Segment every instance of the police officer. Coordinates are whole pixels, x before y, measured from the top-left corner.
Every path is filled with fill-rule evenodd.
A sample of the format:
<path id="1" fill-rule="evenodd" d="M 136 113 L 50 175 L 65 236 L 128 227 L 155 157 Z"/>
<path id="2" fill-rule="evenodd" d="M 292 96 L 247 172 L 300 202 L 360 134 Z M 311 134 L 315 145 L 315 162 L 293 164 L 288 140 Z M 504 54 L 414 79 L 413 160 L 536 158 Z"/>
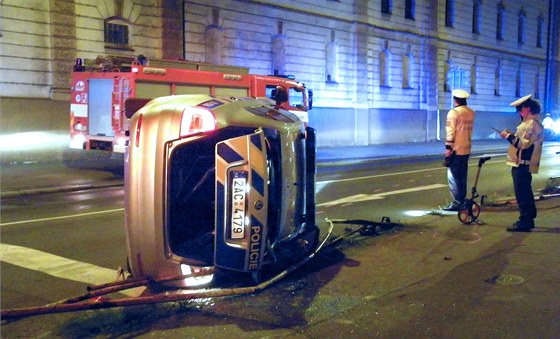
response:
<path id="1" fill-rule="evenodd" d="M 445 211 L 458 211 L 466 196 L 467 187 L 468 162 L 471 151 L 471 143 L 475 112 L 467 106 L 467 100 L 469 93 L 461 89 L 452 90 L 454 108 L 449 111 L 447 115 L 446 126 L 446 136 L 445 149 L 446 165 L 448 168 L 447 175 L 449 187 L 452 199 L 452 203 L 442 209 Z"/>
<path id="2" fill-rule="evenodd" d="M 543 127 L 538 115 L 541 111 L 541 107 L 538 101 L 532 99 L 532 93 L 509 104 L 516 108 L 517 112 L 521 117 L 522 121 L 514 134 L 506 129 L 499 133 L 501 137 L 507 139 L 510 144 L 507 155 L 506 164 L 511 166 L 511 171 L 515 195 L 517 201 L 520 214 L 519 219 L 507 230 L 511 232 L 530 232 L 534 225 L 534 220 L 537 216 L 537 212 L 532 187 L 532 173 L 538 173 L 542 151 L 543 137 Z"/>

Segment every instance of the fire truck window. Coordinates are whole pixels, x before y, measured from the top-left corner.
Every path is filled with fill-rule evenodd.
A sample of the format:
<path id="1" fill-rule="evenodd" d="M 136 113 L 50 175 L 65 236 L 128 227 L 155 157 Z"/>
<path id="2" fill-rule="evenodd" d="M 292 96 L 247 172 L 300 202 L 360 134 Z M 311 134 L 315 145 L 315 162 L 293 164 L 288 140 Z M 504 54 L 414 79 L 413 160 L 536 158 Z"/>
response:
<path id="1" fill-rule="evenodd" d="M 304 107 L 303 102 L 303 93 L 300 89 L 299 91 L 294 88 L 290 88 L 289 91 L 289 105 L 298 108 L 302 108 Z"/>
<path id="2" fill-rule="evenodd" d="M 138 82 L 136 86 L 136 97 L 145 98 L 152 98 L 171 95 L 171 88 L 170 84 L 166 84 L 148 83 Z"/>
<path id="3" fill-rule="evenodd" d="M 245 88 L 232 88 L 220 87 L 216 87 L 215 90 L 215 95 L 218 96 L 224 96 L 243 97 L 247 97 L 248 95 L 248 90 Z"/>
<path id="4" fill-rule="evenodd" d="M 178 85 L 177 84 L 175 93 L 176 95 L 189 94 L 204 94 L 209 95 L 210 93 L 210 87 L 208 86 L 192 86 L 182 85 Z"/>
<path id="5" fill-rule="evenodd" d="M 276 85 L 267 85 L 266 88 L 266 95 L 268 98 L 275 99 L 276 95 Z"/>

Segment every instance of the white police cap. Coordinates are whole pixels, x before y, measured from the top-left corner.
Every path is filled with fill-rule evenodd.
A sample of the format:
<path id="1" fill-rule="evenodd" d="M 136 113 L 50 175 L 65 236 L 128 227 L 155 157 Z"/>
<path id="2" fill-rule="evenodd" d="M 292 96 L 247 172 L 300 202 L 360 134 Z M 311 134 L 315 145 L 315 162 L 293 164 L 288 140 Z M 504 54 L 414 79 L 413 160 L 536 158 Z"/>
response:
<path id="1" fill-rule="evenodd" d="M 452 91 L 452 96 L 456 98 L 465 99 L 469 97 L 470 95 L 468 92 L 462 89 L 456 89 Z"/>
<path id="2" fill-rule="evenodd" d="M 516 107 L 524 103 L 531 98 L 533 94 L 529 94 L 510 103 L 510 106 Z"/>

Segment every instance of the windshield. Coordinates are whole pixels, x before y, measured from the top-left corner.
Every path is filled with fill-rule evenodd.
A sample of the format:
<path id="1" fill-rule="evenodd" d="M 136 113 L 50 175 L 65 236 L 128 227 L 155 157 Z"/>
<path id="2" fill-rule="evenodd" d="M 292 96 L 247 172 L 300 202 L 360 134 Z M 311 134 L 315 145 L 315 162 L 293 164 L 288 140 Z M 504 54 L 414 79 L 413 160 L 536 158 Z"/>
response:
<path id="1" fill-rule="evenodd" d="M 291 87 L 289 90 L 289 102 L 290 106 L 303 110 L 306 110 L 306 108 L 305 91 L 301 88 Z"/>
<path id="2" fill-rule="evenodd" d="M 303 111 L 307 111 L 308 107 L 307 102 L 307 95 L 304 87 L 289 87 L 288 94 L 288 105 L 294 109 Z M 276 85 L 266 85 L 266 97 L 275 100 L 276 96 Z"/>

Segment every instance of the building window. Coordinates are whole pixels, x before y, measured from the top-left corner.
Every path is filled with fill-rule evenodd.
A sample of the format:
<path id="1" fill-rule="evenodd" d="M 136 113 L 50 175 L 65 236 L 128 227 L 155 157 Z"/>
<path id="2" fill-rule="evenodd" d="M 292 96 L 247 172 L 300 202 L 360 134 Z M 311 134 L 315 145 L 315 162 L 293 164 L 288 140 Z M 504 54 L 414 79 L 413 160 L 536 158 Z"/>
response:
<path id="1" fill-rule="evenodd" d="M 122 22 L 117 22 L 113 20 L 106 20 L 104 30 L 104 42 L 110 44 L 124 46 L 129 46 L 129 29 L 128 25 Z"/>
<path id="2" fill-rule="evenodd" d="M 536 47 L 538 48 L 542 48 L 543 34 L 544 20 L 542 15 L 541 13 L 537 19 L 537 28 Z"/>
<path id="3" fill-rule="evenodd" d="M 516 97 L 520 97 L 521 95 L 521 68 L 518 68 L 517 72 L 516 73 L 515 91 L 515 95 Z"/>
<path id="4" fill-rule="evenodd" d="M 539 87 L 540 81 L 540 70 L 537 70 L 537 72 L 535 76 L 535 82 L 534 97 L 535 99 L 539 99 L 540 97 L 540 90 L 539 92 L 540 85 Z"/>
<path id="5" fill-rule="evenodd" d="M 381 12 L 387 14 L 392 14 L 392 0 L 381 0 Z"/>
<path id="6" fill-rule="evenodd" d="M 504 5 L 501 1 L 497 6 L 497 11 L 496 32 L 496 39 L 499 40 L 503 40 L 504 38 L 504 29 L 505 11 L 505 7 Z"/>
<path id="7" fill-rule="evenodd" d="M 277 75 L 282 75 L 286 74 L 285 68 L 286 66 L 287 46 L 288 46 L 287 36 L 283 32 L 283 21 L 279 20 L 277 23 L 277 34 L 273 35 L 272 40 L 271 53 L 272 51 L 272 74 Z"/>
<path id="8" fill-rule="evenodd" d="M 472 27 L 472 33 L 479 34 L 480 34 L 480 30 L 481 12 L 481 1 L 483 0 L 474 0 L 473 5 Z"/>
<path id="9" fill-rule="evenodd" d="M 496 96 L 500 96 L 501 94 L 501 64 L 499 60 L 498 59 L 498 64 L 495 70 L 494 83 L 494 95 Z"/>
<path id="10" fill-rule="evenodd" d="M 339 47 L 335 39 L 335 32 L 333 29 L 331 32 L 331 40 L 326 46 L 325 55 L 325 71 L 326 77 L 325 81 L 328 83 L 338 83 L 338 73 L 339 51 Z"/>
<path id="11" fill-rule="evenodd" d="M 524 34 L 525 26 L 526 13 L 522 7 L 518 14 L 518 40 L 518 44 L 522 45 L 524 42 L 525 38 Z"/>
<path id="12" fill-rule="evenodd" d="M 445 17 L 445 25 L 446 27 L 450 27 L 452 28 L 454 24 L 455 6 L 454 0 L 446 0 Z"/>
<path id="13" fill-rule="evenodd" d="M 477 68 L 478 70 L 477 62 L 477 58 L 475 55 L 474 59 L 474 63 L 471 65 L 470 74 L 470 78 L 471 92 L 472 94 L 476 94 L 477 92 Z"/>
<path id="14" fill-rule="evenodd" d="M 415 0 L 405 0 L 405 18 L 408 19 L 415 20 Z"/>
<path id="15" fill-rule="evenodd" d="M 388 40 L 385 43 L 385 49 L 380 52 L 379 57 L 379 67 L 380 83 L 380 87 L 391 87 L 391 73 L 392 59 L 392 55 L 388 47 Z"/>
<path id="16" fill-rule="evenodd" d="M 404 56 L 403 54 L 402 73 L 402 88 L 408 89 L 413 88 L 412 83 L 412 78 L 414 63 L 414 57 L 411 51 L 410 45 L 409 47 L 408 45 L 407 52 Z"/>

